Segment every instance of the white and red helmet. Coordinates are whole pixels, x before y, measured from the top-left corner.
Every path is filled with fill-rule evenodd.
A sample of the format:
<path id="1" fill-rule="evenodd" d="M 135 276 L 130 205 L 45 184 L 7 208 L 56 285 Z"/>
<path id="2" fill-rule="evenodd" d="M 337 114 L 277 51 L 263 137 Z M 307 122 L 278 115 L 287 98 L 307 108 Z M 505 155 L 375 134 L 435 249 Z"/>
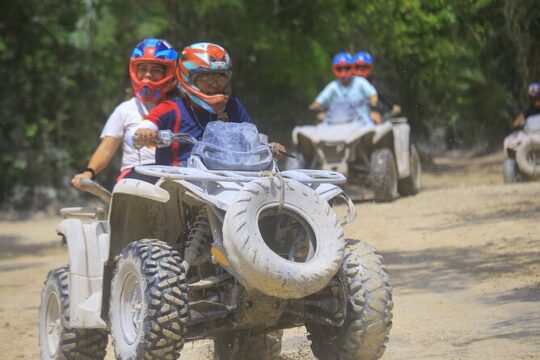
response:
<path id="1" fill-rule="evenodd" d="M 232 63 L 228 52 L 222 47 L 218 45 L 210 43 L 196 43 L 184 48 L 181 54 L 176 72 L 177 78 L 183 91 L 195 104 L 212 113 L 219 113 L 223 112 L 228 101 L 231 89 L 230 86 L 230 79 L 232 76 Z M 196 77 L 204 73 L 220 73 L 226 75 L 229 82 L 222 93 L 210 95 L 203 93 L 195 84 Z"/>
<path id="2" fill-rule="evenodd" d="M 133 87 L 134 95 L 142 101 L 156 103 L 167 93 L 176 87 L 177 83 L 176 81 L 175 72 L 178 55 L 177 51 L 165 40 L 159 39 L 145 39 L 134 48 L 130 57 L 129 72 Z M 164 78 L 158 81 L 151 81 L 147 79 L 138 80 L 137 75 L 137 65 L 144 62 L 148 62 L 160 64 L 165 67 L 165 74 Z"/>

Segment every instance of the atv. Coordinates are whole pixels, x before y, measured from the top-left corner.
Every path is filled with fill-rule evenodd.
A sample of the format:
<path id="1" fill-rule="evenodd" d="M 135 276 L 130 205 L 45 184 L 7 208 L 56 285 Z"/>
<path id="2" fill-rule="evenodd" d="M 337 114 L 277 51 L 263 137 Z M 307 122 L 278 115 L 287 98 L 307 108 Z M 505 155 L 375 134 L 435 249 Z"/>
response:
<path id="1" fill-rule="evenodd" d="M 64 219 L 57 228 L 68 246 L 69 264 L 49 272 L 42 292 L 39 335 L 42 359 L 104 359 L 109 333 L 117 359 L 178 359 L 185 341 L 207 338 L 214 340 L 214 359 L 279 359 L 283 329 L 305 325 L 314 355 L 320 359 L 376 359 L 382 356 L 391 326 L 392 290 L 381 258 L 370 245 L 358 240 L 345 239 L 342 226 L 352 221 L 356 214 L 353 203 L 338 185 L 346 180 L 340 173 L 323 170 L 303 170 L 279 171 L 266 138 L 251 124 L 224 123 L 219 121 L 209 123 L 200 142 L 187 134 L 160 131 L 158 146 L 169 146 L 173 141 L 195 145 L 186 167 L 149 165 L 135 167 L 137 172 L 157 178 L 156 184 L 133 179 L 124 179 L 117 183 L 111 194 L 92 181 L 85 181 L 86 189 L 104 200 L 105 209 L 79 208 L 62 209 Z M 339 218 L 330 204 L 344 210 Z"/>
<path id="2" fill-rule="evenodd" d="M 536 179 L 540 173 L 540 115 L 536 115 L 526 118 L 523 130 L 516 131 L 507 136 L 504 141 L 504 151 L 506 158 L 503 163 L 503 178 L 505 183 L 513 183 Z"/>
<path id="3" fill-rule="evenodd" d="M 298 126 L 293 129 L 292 136 L 293 143 L 297 150 L 297 161 L 289 161 L 288 169 L 295 167 L 328 170 L 341 172 L 345 175 L 349 184 L 361 186 L 369 188 L 373 191 L 375 200 L 380 202 L 391 201 L 400 194 L 405 196 L 418 194 L 421 186 L 421 167 L 419 155 L 414 145 L 410 145 L 410 128 L 407 123 L 407 119 L 402 117 L 396 118 L 385 116 L 385 122 L 375 126 L 360 120 L 354 105 L 349 102 L 333 102 L 324 117 L 323 122 L 317 125 Z"/>

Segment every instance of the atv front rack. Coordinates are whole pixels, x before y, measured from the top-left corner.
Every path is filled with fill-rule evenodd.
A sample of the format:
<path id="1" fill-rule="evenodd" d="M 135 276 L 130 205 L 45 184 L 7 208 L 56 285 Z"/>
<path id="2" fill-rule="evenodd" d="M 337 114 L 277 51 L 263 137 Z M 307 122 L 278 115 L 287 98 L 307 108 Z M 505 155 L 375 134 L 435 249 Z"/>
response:
<path id="1" fill-rule="evenodd" d="M 139 166 L 135 167 L 135 171 L 142 174 L 155 177 L 176 180 L 199 181 L 245 182 L 249 182 L 257 178 L 275 175 L 280 175 L 285 178 L 292 179 L 305 184 L 317 184 L 321 183 L 336 184 L 342 184 L 346 182 L 345 176 L 338 172 L 322 170 L 290 170 L 276 173 L 267 171 L 256 172 L 252 171 L 207 170 L 193 168 L 155 165 L 149 165 L 145 166 Z"/>

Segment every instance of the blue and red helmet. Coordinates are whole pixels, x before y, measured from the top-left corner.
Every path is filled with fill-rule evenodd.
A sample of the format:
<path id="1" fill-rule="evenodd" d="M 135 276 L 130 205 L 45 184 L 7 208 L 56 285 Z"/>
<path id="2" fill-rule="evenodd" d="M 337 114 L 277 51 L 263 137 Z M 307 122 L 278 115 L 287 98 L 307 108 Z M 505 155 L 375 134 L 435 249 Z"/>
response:
<path id="1" fill-rule="evenodd" d="M 136 46 L 133 50 L 130 59 L 129 70 L 129 74 L 133 85 L 134 95 L 142 101 L 156 103 L 167 93 L 176 87 L 177 84 L 175 76 L 175 72 L 178 55 L 177 51 L 165 40 L 161 39 L 145 39 Z M 139 80 L 137 76 L 137 65 L 141 63 L 148 63 L 146 62 L 160 64 L 164 66 L 165 70 L 165 74 L 164 78 L 158 81 L 153 81 L 146 79 Z"/>
<path id="2" fill-rule="evenodd" d="M 195 104 L 212 113 L 219 113 L 223 112 L 228 101 L 231 89 L 230 84 L 230 80 L 232 76 L 232 61 L 227 51 L 221 46 L 216 44 L 203 42 L 193 44 L 184 48 L 181 54 L 177 69 L 177 78 L 180 84 L 182 90 Z M 227 84 L 224 88 L 224 93 L 209 95 L 201 91 L 194 83 L 198 75 L 212 73 L 224 74 L 226 76 Z"/>
<path id="3" fill-rule="evenodd" d="M 528 95 L 531 97 L 536 97 L 540 96 L 540 83 L 531 83 L 528 87 Z"/>
<path id="4" fill-rule="evenodd" d="M 373 59 L 370 53 L 363 51 L 361 51 L 354 55 L 354 75 L 364 77 L 369 77 L 372 71 L 373 67 Z"/>
<path id="5" fill-rule="evenodd" d="M 353 57 L 350 53 L 344 52 L 340 52 L 334 56 L 333 61 L 333 72 L 336 78 L 337 79 L 343 82 L 348 82 L 351 78 L 353 74 Z"/>

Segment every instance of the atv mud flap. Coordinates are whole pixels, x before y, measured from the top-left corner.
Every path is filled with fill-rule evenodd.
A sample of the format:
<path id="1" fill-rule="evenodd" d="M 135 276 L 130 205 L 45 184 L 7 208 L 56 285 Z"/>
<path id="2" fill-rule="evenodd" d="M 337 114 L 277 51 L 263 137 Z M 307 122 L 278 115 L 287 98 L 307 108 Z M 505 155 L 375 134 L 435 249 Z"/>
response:
<path id="1" fill-rule="evenodd" d="M 106 230 L 106 221 L 84 221 L 80 219 L 70 218 L 62 221 L 57 228 L 59 234 L 65 237 L 68 247 L 70 266 L 69 280 L 70 316 L 70 328 L 105 328 L 106 324 L 101 317 L 102 289 L 104 264 L 108 258 L 109 244 L 109 236 Z"/>
<path id="2" fill-rule="evenodd" d="M 399 123 L 397 124 L 393 124 L 392 128 L 393 134 L 395 155 L 398 171 L 398 177 L 401 179 L 410 176 L 410 126 L 405 123 Z"/>

